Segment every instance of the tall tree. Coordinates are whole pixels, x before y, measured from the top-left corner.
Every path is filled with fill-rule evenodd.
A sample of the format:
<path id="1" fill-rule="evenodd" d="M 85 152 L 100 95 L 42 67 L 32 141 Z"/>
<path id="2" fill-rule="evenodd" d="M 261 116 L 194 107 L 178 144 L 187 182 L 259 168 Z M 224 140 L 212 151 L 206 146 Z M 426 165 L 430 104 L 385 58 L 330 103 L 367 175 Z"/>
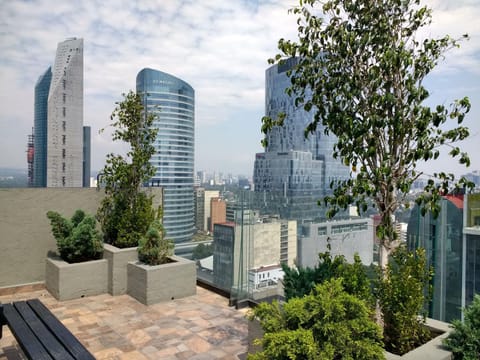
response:
<path id="1" fill-rule="evenodd" d="M 422 84 L 425 78 L 449 49 L 459 46 L 458 40 L 448 37 L 420 39 L 419 30 L 431 22 L 431 10 L 420 5 L 420 0 L 300 0 L 299 5 L 291 10 L 298 16 L 298 41 L 280 40 L 278 45 L 281 52 L 270 63 L 280 62 L 289 57 L 299 57 L 299 63 L 295 70 L 288 73 L 292 86 L 286 91 L 296 97 L 296 105 L 314 113 L 313 119 L 305 129 L 305 136 L 314 132 L 318 124 L 323 124 L 326 134 L 334 134 L 338 139 L 333 150 L 334 157 L 341 159 L 344 164 L 351 167 L 351 176 L 349 180 L 330 183 L 334 193 L 324 199 L 330 216 L 352 204 L 365 212 L 371 198 L 382 219 L 377 231 L 381 241 L 380 264 L 384 269 L 389 255 L 398 243 L 392 217 L 413 184 L 423 173 L 416 168 L 420 162 L 437 159 L 445 144 L 451 155 L 467 166 L 470 164 L 469 156 L 453 143 L 468 137 L 469 129 L 461 124 L 471 105 L 468 98 L 455 100 L 450 107 L 439 105 L 432 108 L 424 104 L 430 93 Z M 417 199 L 424 211 L 430 210 L 438 215 L 438 198 L 451 189 L 473 185 L 462 178 L 457 184 L 453 174 L 438 172 L 429 180 L 424 194 Z M 264 117 L 262 121 L 262 130 L 265 134 L 274 126 L 282 126 L 283 118 L 271 119 Z"/>
<path id="2" fill-rule="evenodd" d="M 154 175 L 155 167 L 149 162 L 155 151 L 153 144 L 158 130 L 153 127 L 154 115 L 146 115 L 140 96 L 131 91 L 124 95 L 124 100 L 118 103 L 111 116 L 112 122 L 111 126 L 115 129 L 112 135 L 112 140 L 126 142 L 131 147 L 125 156 L 111 153 L 107 155 L 106 164 L 103 170 L 101 181 L 105 188 L 106 195 L 97 212 L 97 217 L 102 227 L 105 242 L 121 247 L 137 246 L 140 237 L 144 235 L 155 218 L 155 212 L 152 206 L 152 197 L 141 190 L 142 185 Z"/>

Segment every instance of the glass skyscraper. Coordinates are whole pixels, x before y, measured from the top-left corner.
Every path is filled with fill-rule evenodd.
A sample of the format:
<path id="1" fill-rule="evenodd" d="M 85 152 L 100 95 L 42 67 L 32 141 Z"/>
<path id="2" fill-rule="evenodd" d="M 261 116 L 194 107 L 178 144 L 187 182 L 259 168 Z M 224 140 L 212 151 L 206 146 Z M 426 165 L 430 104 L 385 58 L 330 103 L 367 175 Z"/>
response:
<path id="1" fill-rule="evenodd" d="M 420 247 L 425 249 L 428 265 L 433 267 L 434 273 L 432 281 L 433 289 L 432 299 L 429 308 L 429 316 L 437 320 L 450 322 L 454 319 L 460 319 L 462 304 L 462 270 L 463 262 L 462 258 L 463 248 L 462 236 L 464 203 L 462 195 L 449 195 L 443 197 L 440 201 L 441 210 L 440 215 L 436 218 L 429 212 L 423 217 L 420 208 L 417 204 L 412 210 L 408 225 L 407 242 L 409 249 L 413 251 Z"/>
<path id="2" fill-rule="evenodd" d="M 315 132 L 305 139 L 304 131 L 309 122 L 313 119 L 314 111 L 307 112 L 301 107 L 295 106 L 295 98 L 288 95 L 285 91 L 291 84 L 286 72 L 294 69 L 298 62 L 298 58 L 290 58 L 283 63 L 272 66 L 266 70 L 265 110 L 266 115 L 274 119 L 282 112 L 286 115 L 283 126 L 272 128 L 267 137 L 268 143 L 264 153 L 256 154 L 254 173 L 254 182 L 260 209 L 263 213 L 275 213 L 284 218 L 300 220 L 308 219 L 323 218 L 324 213 L 316 202 L 330 191 L 330 181 L 335 180 L 341 180 L 349 178 L 349 169 L 338 160 L 333 158 L 333 149 L 336 139 L 333 135 L 325 136 L 323 126 L 319 124 Z"/>
<path id="3" fill-rule="evenodd" d="M 163 221 L 167 238 L 172 239 L 176 244 L 190 241 L 194 232 L 194 114 L 194 89 L 186 82 L 169 74 L 159 71 L 146 68 L 139 72 L 136 79 L 136 92 L 141 95 L 147 114 L 155 114 L 154 126 L 159 129 L 155 143 L 156 152 L 150 162 L 155 166 L 156 171 L 150 182 L 150 186 L 159 186 L 164 189 L 163 208 L 164 214 Z"/>
<path id="4" fill-rule="evenodd" d="M 46 174 L 47 170 L 46 166 L 47 158 L 47 148 L 48 104 L 48 97 L 52 76 L 51 67 L 49 67 L 39 78 L 35 86 L 34 95 L 34 150 L 33 173 L 33 187 L 46 187 Z"/>

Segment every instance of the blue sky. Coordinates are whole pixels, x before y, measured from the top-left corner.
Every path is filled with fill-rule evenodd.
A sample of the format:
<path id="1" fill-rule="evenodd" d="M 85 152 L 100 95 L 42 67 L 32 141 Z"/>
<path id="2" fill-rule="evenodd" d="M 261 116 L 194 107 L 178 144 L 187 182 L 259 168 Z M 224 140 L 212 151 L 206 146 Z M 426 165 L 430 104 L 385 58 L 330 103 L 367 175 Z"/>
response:
<path id="1" fill-rule="evenodd" d="M 35 82 L 48 66 L 53 65 L 57 43 L 68 37 L 80 37 L 84 39 L 84 124 L 92 127 L 92 169 L 97 170 L 102 167 L 107 152 L 123 152 L 122 146 L 112 143 L 108 131 L 99 135 L 98 130 L 108 125 L 115 101 L 121 100 L 121 94 L 135 88 L 135 77 L 142 68 L 149 67 L 169 73 L 188 82 L 196 91 L 196 124 L 195 169 L 252 176 L 255 152 L 261 151 L 260 119 L 264 114 L 264 81 L 267 59 L 277 53 L 278 38 L 296 39 L 296 17 L 287 11 L 295 4 L 295 0 L 241 1 L 171 0 L 133 1 L 105 0 L 62 1 L 42 0 L 16 1 L 0 0 L 0 167 L 26 168 L 26 141 L 33 125 L 33 93 Z M 428 79 L 426 84 L 432 95 L 430 102 L 448 104 L 454 99 L 469 95 L 472 103 L 472 111 L 466 119 L 466 125 L 471 128 L 472 136 L 463 145 L 472 158 L 472 166 L 468 171 L 446 157 L 422 167 L 428 174 L 441 168 L 458 174 L 480 169 L 479 145 L 480 141 L 480 15 L 480 0 L 429 0 L 425 3 L 433 8 L 433 24 L 424 34 L 434 36 L 448 34 L 457 37 L 466 32 L 472 37 L 458 49 L 453 49 Z"/>

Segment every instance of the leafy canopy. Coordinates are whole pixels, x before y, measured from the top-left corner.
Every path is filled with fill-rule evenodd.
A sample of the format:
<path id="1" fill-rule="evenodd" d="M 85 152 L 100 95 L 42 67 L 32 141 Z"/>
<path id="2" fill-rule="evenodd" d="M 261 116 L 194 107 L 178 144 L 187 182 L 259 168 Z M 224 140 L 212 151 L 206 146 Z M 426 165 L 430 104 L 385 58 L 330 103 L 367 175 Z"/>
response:
<path id="1" fill-rule="evenodd" d="M 453 144 L 468 137 L 469 131 L 462 123 L 471 106 L 467 97 L 453 102 L 451 106 L 439 105 L 431 108 L 424 103 L 430 94 L 422 83 L 450 48 L 459 47 L 459 41 L 448 36 L 420 40 L 419 30 L 432 22 L 431 10 L 420 5 L 420 0 L 302 0 L 291 11 L 298 16 L 298 41 L 280 39 L 278 45 L 281 52 L 270 63 L 279 63 L 290 57 L 299 57 L 299 63 L 294 71 L 290 71 L 291 85 L 286 91 L 295 98 L 296 105 L 314 113 L 313 119 L 304 131 L 306 136 L 314 132 L 319 124 L 324 125 L 325 133 L 336 135 L 337 141 L 333 150 L 334 157 L 341 159 L 344 164 L 351 167 L 351 179 L 330 183 L 334 193 L 323 200 L 330 208 L 328 215 L 332 216 L 352 203 L 364 212 L 368 207 L 369 198 L 383 218 L 377 232 L 386 250 L 391 251 L 390 243 L 397 238 L 391 217 L 415 180 L 424 173 L 416 169 L 419 163 L 439 158 L 441 149 L 447 146 L 450 155 L 466 166 L 470 164 L 469 156 Z M 433 175 L 440 183 L 430 180 L 418 202 L 435 214 L 439 211 L 437 201 L 452 185 L 455 175 L 440 172 Z M 266 134 L 273 127 L 282 125 L 282 119 L 263 118 L 262 130 Z M 454 187 L 473 185 L 462 178 Z"/>
<path id="2" fill-rule="evenodd" d="M 125 157 L 111 153 L 107 155 L 106 164 L 103 170 L 101 180 L 105 187 L 105 196 L 97 213 L 97 217 L 101 223 L 105 241 L 119 247 L 129 247 L 136 246 L 140 237 L 145 233 L 150 225 L 155 219 L 155 212 L 152 206 L 152 197 L 144 193 L 140 187 L 155 174 L 155 168 L 149 161 L 155 152 L 153 144 L 158 130 L 153 127 L 154 115 L 150 114 L 146 115 L 140 96 L 131 91 L 127 94 L 123 94 L 124 100 L 118 103 L 111 116 L 112 122 L 111 126 L 115 129 L 112 135 L 113 141 L 121 141 L 129 144 L 130 148 Z"/>

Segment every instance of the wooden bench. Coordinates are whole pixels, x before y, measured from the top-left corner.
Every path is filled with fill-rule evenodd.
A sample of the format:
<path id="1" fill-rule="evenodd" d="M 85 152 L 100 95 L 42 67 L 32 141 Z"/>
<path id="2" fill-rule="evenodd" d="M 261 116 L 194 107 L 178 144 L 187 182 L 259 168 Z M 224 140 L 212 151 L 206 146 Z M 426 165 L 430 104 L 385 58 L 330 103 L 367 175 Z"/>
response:
<path id="1" fill-rule="evenodd" d="M 0 339 L 2 335 L 3 324 L 8 326 L 25 354 L 30 359 L 40 360 L 47 359 L 81 359 L 88 360 L 95 359 L 93 356 L 63 324 L 37 299 L 14 302 L 10 304 L 0 304 Z"/>

